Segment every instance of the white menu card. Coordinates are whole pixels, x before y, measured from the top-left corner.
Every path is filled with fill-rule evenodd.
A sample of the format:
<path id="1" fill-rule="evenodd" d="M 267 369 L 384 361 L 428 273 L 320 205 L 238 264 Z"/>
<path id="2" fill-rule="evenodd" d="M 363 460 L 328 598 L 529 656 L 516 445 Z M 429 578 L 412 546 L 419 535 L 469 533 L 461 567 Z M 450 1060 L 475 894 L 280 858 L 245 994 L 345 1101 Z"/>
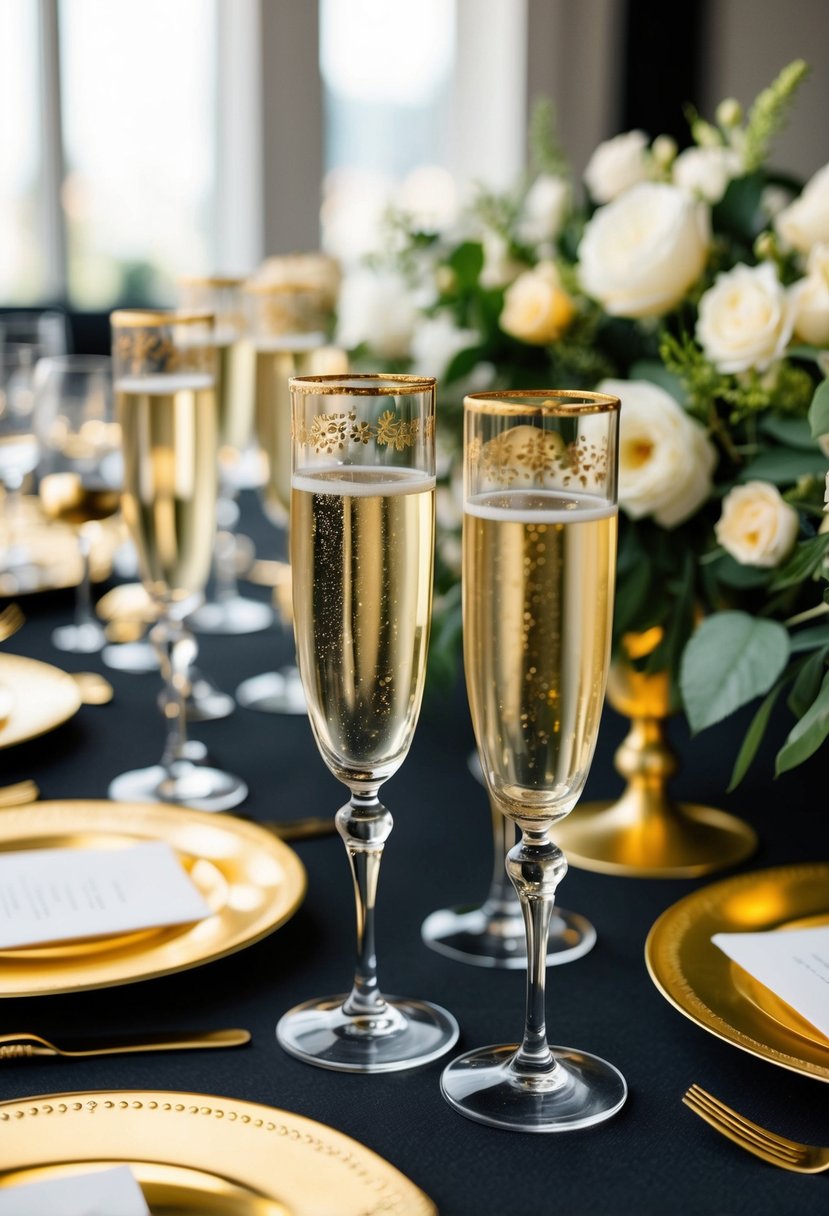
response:
<path id="1" fill-rule="evenodd" d="M 0 1192 L 0 1216 L 66 1216 L 150 1216 L 150 1212 L 138 1183 L 126 1165 L 82 1174 L 20 1184 Z"/>
<path id="2" fill-rule="evenodd" d="M 146 928 L 194 922 L 210 915 L 210 908 L 182 866 L 173 849 L 164 841 L 152 841 L 117 849 L 38 849 L 0 853 L 0 949 L 5 949 L 123 933 Z"/>
<path id="3" fill-rule="evenodd" d="M 829 925 L 811 928 L 764 932 L 718 933 L 711 939 L 720 949 L 807 1020 L 823 1035 L 829 1038 Z"/>

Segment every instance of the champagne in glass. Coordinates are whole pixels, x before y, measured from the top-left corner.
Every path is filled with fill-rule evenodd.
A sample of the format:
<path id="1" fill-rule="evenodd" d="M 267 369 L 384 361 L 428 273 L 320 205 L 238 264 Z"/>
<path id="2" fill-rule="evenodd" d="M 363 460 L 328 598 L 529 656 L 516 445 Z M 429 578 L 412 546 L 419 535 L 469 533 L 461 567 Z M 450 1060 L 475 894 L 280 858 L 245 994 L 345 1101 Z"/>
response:
<path id="1" fill-rule="evenodd" d="M 260 493 L 263 511 L 280 534 L 285 532 L 291 513 L 291 405 L 289 378 L 299 375 L 344 372 L 348 369 L 344 352 L 325 346 L 325 330 L 329 320 L 330 298 L 316 281 L 307 282 L 298 274 L 250 282 L 247 286 L 249 324 L 248 336 L 255 353 L 254 394 L 254 428 L 266 472 Z M 240 683 L 235 696 L 241 705 L 270 713 L 305 714 L 307 706 L 297 666 L 290 662 L 277 671 L 263 672 Z"/>
<path id="2" fill-rule="evenodd" d="M 142 582 L 160 618 L 152 633 L 166 686 L 162 701 L 169 734 L 161 764 L 123 774 L 110 783 L 109 797 L 123 801 L 169 801 L 211 811 L 228 809 L 245 799 L 248 790 L 241 778 L 190 759 L 186 738 L 185 709 L 196 645 L 183 620 L 200 603 L 210 567 L 215 532 L 217 480 L 217 415 L 212 315 L 203 313 L 118 311 L 112 315 L 116 397 L 122 434 L 124 469 L 123 513 L 137 552 Z"/>
<path id="3" fill-rule="evenodd" d="M 626 1100 L 627 1084 L 615 1067 L 583 1051 L 548 1046 L 545 1021 L 545 969 L 548 930 L 557 885 L 566 872 L 566 860 L 551 838 L 556 823 L 573 809 L 585 784 L 595 748 L 609 664 L 617 532 L 616 486 L 618 399 L 598 394 L 532 390 L 471 395 L 465 399 L 463 581 L 464 651 L 468 696 L 483 773 L 492 802 L 521 829 L 522 839 L 507 855 L 507 870 L 520 898 L 526 927 L 528 969 L 525 1033 L 521 1044 L 481 1048 L 455 1060 L 444 1071 L 441 1088 L 451 1105 L 473 1120 L 519 1131 L 558 1131 L 590 1125 L 612 1116 Z"/>
<path id="4" fill-rule="evenodd" d="M 99 531 L 99 523 L 119 511 L 122 474 L 119 427 L 114 418 L 111 361 L 103 356 L 50 356 L 39 361 L 34 378 L 34 421 L 40 445 L 39 490 L 40 504 L 46 517 L 77 528 L 77 541 L 81 562 L 81 575 L 76 594 L 74 623 L 54 629 L 51 642 L 60 650 L 81 654 L 100 652 L 105 643 L 104 630 L 92 612 L 90 562 L 92 548 Z"/>
<path id="5" fill-rule="evenodd" d="M 410 746 L 423 694 L 431 608 L 434 546 L 434 380 L 413 376 L 293 377 L 293 483 L 291 517 L 294 617 L 299 666 L 315 737 L 326 766 L 351 792 L 350 801 L 337 813 L 336 822 L 348 852 L 357 900 L 357 962 L 351 992 L 308 1002 L 284 1014 L 277 1027 L 277 1039 L 288 1052 L 321 1067 L 354 1072 L 386 1072 L 411 1067 L 438 1058 L 456 1042 L 458 1026 L 446 1010 L 419 1000 L 383 997 L 378 986 L 374 940 L 374 903 L 382 848 L 392 829 L 391 815 L 378 801 L 377 790 L 402 764 Z"/>
<path id="6" fill-rule="evenodd" d="M 239 593 L 236 572 L 236 527 L 240 516 L 236 500 L 238 489 L 238 471 L 252 435 L 254 354 L 245 332 L 243 296 L 244 278 L 230 276 L 189 277 L 181 280 L 179 290 L 182 307 L 214 313 L 215 322 L 217 438 L 216 457 L 218 464 L 217 523 L 213 561 L 214 579 L 212 599 L 203 603 L 192 615 L 191 624 L 197 631 L 215 634 L 242 634 L 266 629 L 274 618 L 270 606 Z M 197 707 L 190 707 L 197 717 L 225 716 L 234 708 L 232 699 L 215 691 L 213 695 L 226 701 L 223 713 L 198 713 Z"/>

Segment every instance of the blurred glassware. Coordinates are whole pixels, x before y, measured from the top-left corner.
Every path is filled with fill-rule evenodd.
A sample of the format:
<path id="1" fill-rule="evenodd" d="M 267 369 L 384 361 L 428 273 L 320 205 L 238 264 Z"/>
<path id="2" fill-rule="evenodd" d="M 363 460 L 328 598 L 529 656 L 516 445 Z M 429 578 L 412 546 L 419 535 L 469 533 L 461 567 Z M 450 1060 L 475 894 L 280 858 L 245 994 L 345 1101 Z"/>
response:
<path id="1" fill-rule="evenodd" d="M 95 653 L 105 647 L 104 629 L 91 610 L 90 551 L 102 521 L 119 512 L 123 467 L 120 449 L 120 429 L 114 418 L 111 359 L 101 356 L 65 355 L 40 359 L 34 377 L 34 425 L 40 448 L 38 471 L 40 503 L 46 517 L 75 527 L 83 573 L 76 589 L 74 623 L 54 629 L 51 642 L 60 650 L 81 654 Z"/>
<path id="2" fill-rule="evenodd" d="M 238 805 L 248 793 L 241 778 L 195 760 L 187 746 L 185 708 L 197 646 L 184 621 L 201 600 L 209 572 L 215 531 L 217 480 L 216 352 L 213 343 L 213 317 L 210 313 L 158 311 L 118 311 L 112 314 L 115 389 L 124 455 L 123 513 L 138 552 L 142 581 L 159 613 L 151 637 L 157 646 L 165 685 L 163 711 L 169 732 L 161 764 L 119 775 L 109 786 L 109 797 L 119 801 L 166 801 L 217 812 Z"/>
<path id="3" fill-rule="evenodd" d="M 33 424 L 33 379 L 38 360 L 66 352 L 66 327 L 63 315 L 53 311 L 37 312 L 0 314 L 0 483 L 5 491 L 2 504 L 2 526 L 4 537 L 0 560 L 0 572 L 18 571 L 35 564 L 22 535 L 22 492 L 26 479 L 37 467 L 38 447 Z"/>
<path id="4" fill-rule="evenodd" d="M 291 402 L 288 382 L 291 375 L 342 374 L 349 368 L 344 351 L 325 345 L 337 285 L 330 280 L 332 260 L 311 254 L 284 258 L 269 258 L 259 275 L 245 286 L 248 305 L 248 334 L 255 353 L 254 423 L 256 436 L 265 460 L 266 476 L 259 495 L 263 510 L 280 535 L 280 547 L 284 549 L 289 519 L 291 487 Z M 306 712 L 305 697 L 296 664 L 290 663 L 279 670 L 266 672 L 243 681 L 236 690 L 236 700 L 243 706 L 271 713 L 302 714 Z M 283 631 L 292 640 L 292 622 L 279 615 Z M 322 273 L 328 267 L 329 280 Z"/>
<path id="5" fill-rule="evenodd" d="M 190 625 L 199 632 L 214 634 L 246 634 L 267 628 L 273 622 L 273 612 L 268 604 L 241 595 L 238 590 L 236 566 L 237 544 L 235 533 L 239 518 L 237 502 L 240 469 L 252 437 L 254 394 L 254 349 L 246 338 L 244 321 L 243 278 L 228 276 L 187 277 L 179 281 L 180 304 L 186 309 L 212 312 L 216 319 L 215 338 L 217 355 L 218 467 L 217 531 L 214 549 L 212 598 L 206 600 L 191 616 Z"/>

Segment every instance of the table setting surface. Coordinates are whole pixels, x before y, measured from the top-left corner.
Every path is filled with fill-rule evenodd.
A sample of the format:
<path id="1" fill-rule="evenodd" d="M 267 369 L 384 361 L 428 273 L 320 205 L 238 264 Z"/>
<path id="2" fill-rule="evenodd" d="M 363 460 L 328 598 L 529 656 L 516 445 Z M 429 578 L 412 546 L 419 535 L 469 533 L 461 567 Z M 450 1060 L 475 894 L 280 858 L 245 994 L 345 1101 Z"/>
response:
<path id="1" fill-rule="evenodd" d="M 816 866 L 826 878 L 829 842 L 819 758 L 777 781 L 763 757 L 735 794 L 724 794 L 745 715 L 691 739 L 678 718 L 669 727 L 681 760 L 675 794 L 740 814 L 756 829 L 758 852 L 734 869 L 695 879 L 632 878 L 570 868 L 558 893 L 563 906 L 586 915 L 597 929 L 598 943 L 583 958 L 547 971 L 547 1023 L 550 1042 L 581 1048 L 612 1060 L 628 1079 L 629 1099 L 617 1117 L 600 1127 L 538 1138 L 484 1127 L 458 1117 L 441 1097 L 438 1078 L 447 1059 L 397 1073 L 363 1077 L 308 1067 L 279 1048 L 274 1027 L 284 1012 L 313 992 L 342 992 L 348 987 L 354 946 L 353 897 L 341 842 L 334 834 L 290 843 L 308 879 L 267 933 L 232 953 L 165 974 L 78 991 L 13 989 L 2 992 L 3 1033 L 21 1026 L 56 1043 L 234 1027 L 248 1028 L 253 1039 L 237 1050 L 151 1053 L 84 1059 L 0 1058 L 4 1109 L 26 1111 L 56 1095 L 133 1091 L 164 1103 L 163 1093 L 204 1096 L 204 1106 L 253 1102 L 315 1122 L 353 1139 L 412 1181 L 445 1216 L 497 1216 L 513 1209 L 535 1216 L 555 1210 L 576 1214 L 817 1212 L 826 1210 L 819 1183 L 772 1168 L 736 1148 L 682 1106 L 682 1096 L 695 1081 L 761 1124 L 813 1144 L 829 1143 L 828 1067 L 798 1072 L 743 1049 L 676 1009 L 649 975 L 644 944 L 657 920 L 682 899 L 715 884 L 781 867 Z M 453 1012 L 461 1027 L 457 1051 L 515 1039 L 524 997 L 524 972 L 467 966 L 428 949 L 421 941 L 420 924 L 437 908 L 484 900 L 492 864 L 492 838 L 486 797 L 467 767 L 473 739 L 463 687 L 428 691 L 408 761 L 387 787 L 395 826 L 385 852 L 378 897 L 380 981 L 384 992 L 427 998 Z M 0 751 L 0 786 L 34 778 L 42 800 L 81 814 L 104 798 L 111 778 L 161 748 L 163 728 L 156 707 L 158 675 L 135 675 L 103 668 L 97 656 L 60 654 L 49 644 L 52 626 L 71 615 L 71 591 L 18 596 L 26 622 L 2 647 L 2 654 L 51 664 L 64 671 L 102 670 L 115 689 L 111 703 L 83 706 L 53 730 Z M 333 814 L 344 800 L 342 788 L 321 764 L 306 716 L 266 714 L 238 706 L 230 717 L 192 727 L 213 761 L 242 775 L 251 793 L 230 815 L 254 823 Z M 291 658 L 286 637 L 274 629 L 232 637 L 199 636 L 199 663 L 224 691 Z M 585 799 L 615 798 L 621 789 L 612 758 L 627 729 L 625 721 L 606 706 Z M 242 530 L 254 537 L 259 558 L 273 558 L 275 544 L 253 493 L 242 495 Z M 0 812 L 37 821 L 37 805 Z M 267 602 L 269 589 L 245 583 L 246 594 Z M 48 1144 L 48 1121 L 38 1121 L 41 1150 Z M 123 807 L 125 832 L 136 810 Z"/>

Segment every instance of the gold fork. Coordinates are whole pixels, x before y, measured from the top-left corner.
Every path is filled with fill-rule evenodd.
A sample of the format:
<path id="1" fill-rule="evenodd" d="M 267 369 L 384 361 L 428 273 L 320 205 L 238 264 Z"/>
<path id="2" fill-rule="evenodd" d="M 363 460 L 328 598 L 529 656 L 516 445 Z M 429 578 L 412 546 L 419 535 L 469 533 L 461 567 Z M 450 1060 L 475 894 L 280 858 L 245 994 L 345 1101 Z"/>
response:
<path id="1" fill-rule="evenodd" d="M 0 612 L 0 641 L 5 641 L 15 633 L 21 627 L 25 620 L 24 614 L 16 603 L 11 603 Z"/>
<path id="2" fill-rule="evenodd" d="M 829 1147 L 812 1146 L 783 1137 L 749 1120 L 696 1084 L 692 1084 L 682 1099 L 687 1106 L 718 1131 L 749 1152 L 769 1163 L 793 1172 L 811 1174 L 829 1170 Z"/>

